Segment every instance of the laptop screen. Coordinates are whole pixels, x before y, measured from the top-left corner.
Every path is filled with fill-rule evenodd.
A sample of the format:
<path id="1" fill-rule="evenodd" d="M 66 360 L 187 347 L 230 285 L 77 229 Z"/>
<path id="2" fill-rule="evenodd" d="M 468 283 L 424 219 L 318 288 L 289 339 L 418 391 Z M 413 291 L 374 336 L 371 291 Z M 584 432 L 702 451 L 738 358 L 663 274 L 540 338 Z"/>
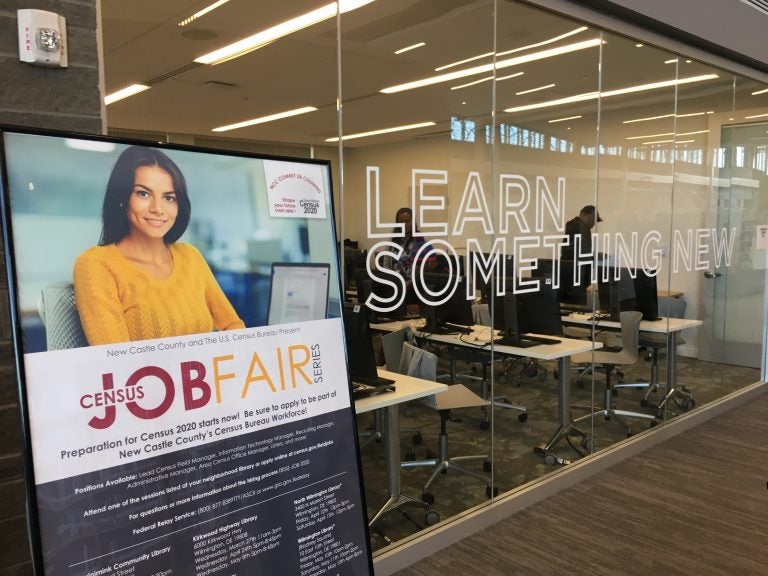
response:
<path id="1" fill-rule="evenodd" d="M 270 298 L 268 312 L 268 325 L 324 319 L 327 315 L 330 265 L 326 263 L 272 263 Z"/>
<path id="2" fill-rule="evenodd" d="M 348 364 L 351 377 L 375 378 L 378 376 L 372 339 L 369 327 L 367 308 L 356 304 L 344 303 L 343 317 L 348 358 Z"/>

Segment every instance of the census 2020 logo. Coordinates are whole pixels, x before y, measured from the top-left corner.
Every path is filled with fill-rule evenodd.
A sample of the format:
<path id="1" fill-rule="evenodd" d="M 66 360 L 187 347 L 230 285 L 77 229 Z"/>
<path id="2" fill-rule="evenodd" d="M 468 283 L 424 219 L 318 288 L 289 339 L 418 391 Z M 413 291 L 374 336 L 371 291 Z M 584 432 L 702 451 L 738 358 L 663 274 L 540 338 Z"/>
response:
<path id="1" fill-rule="evenodd" d="M 317 214 L 320 204 L 319 200 L 303 199 L 298 203 L 302 209 L 304 214 Z"/>

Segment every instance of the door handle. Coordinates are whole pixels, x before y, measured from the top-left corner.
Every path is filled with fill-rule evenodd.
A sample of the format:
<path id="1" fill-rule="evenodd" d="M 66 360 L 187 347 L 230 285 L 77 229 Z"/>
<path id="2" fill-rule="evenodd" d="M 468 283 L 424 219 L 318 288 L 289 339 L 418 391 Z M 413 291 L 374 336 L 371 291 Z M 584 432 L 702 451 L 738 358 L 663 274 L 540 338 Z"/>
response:
<path id="1" fill-rule="evenodd" d="M 709 279 L 718 278 L 722 276 L 722 274 L 714 271 L 706 271 L 705 273 L 704 271 L 704 276 Z"/>

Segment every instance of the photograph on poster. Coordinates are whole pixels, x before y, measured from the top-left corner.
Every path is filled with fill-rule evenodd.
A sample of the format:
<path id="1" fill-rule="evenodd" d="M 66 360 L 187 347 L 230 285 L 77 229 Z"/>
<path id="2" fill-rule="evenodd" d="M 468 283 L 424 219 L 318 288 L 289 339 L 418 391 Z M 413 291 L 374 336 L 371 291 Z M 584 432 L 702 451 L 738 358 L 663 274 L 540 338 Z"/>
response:
<path id="1" fill-rule="evenodd" d="M 339 303 L 339 283 L 328 162 L 274 158 L 47 133 L 6 130 L 3 134 L 3 215 L 16 329 L 14 344 L 21 366 L 20 387 L 32 474 L 28 479 L 35 561 L 41 574 L 95 575 L 100 574 L 370 574 L 372 570 Z"/>
<path id="2" fill-rule="evenodd" d="M 25 351 L 30 352 L 87 345 L 87 341 L 45 343 L 47 332 L 62 338 L 77 328 L 51 326 L 43 320 L 47 310 L 53 308 L 71 322 L 82 320 L 86 335 L 91 317 L 101 324 L 100 332 L 126 331 L 136 337 L 108 340 L 114 342 L 212 331 L 214 313 L 226 308 L 225 321 L 250 327 L 266 325 L 272 262 L 333 262 L 335 255 L 331 228 L 324 200 L 321 209 L 303 199 L 291 204 L 296 210 L 287 209 L 288 199 L 282 192 L 289 185 L 326 194 L 331 181 L 323 164 L 289 162 L 128 145 L 120 143 L 6 133 L 7 175 L 16 250 L 17 277 Z M 165 201 L 174 196 L 173 209 L 179 212 L 171 238 L 163 239 L 168 249 L 157 254 L 144 245 L 129 240 L 147 235 L 130 224 L 129 200 L 148 193 L 135 187 L 137 168 L 141 163 L 140 176 L 164 175 L 172 180 Z M 86 307 L 84 320 L 63 313 L 61 299 L 70 297 L 75 283 L 85 295 L 76 308 Z M 337 279 L 330 281 L 328 315 L 339 316 Z M 120 292 L 120 302 L 110 302 L 111 295 L 99 289 L 101 274 L 112 278 L 110 290 Z M 187 263 L 187 278 L 177 280 L 178 268 L 169 276 L 168 261 Z M 180 299 L 183 310 L 162 310 L 165 298 Z M 122 307 L 125 318 L 107 320 L 103 314 L 121 315 L 116 308 Z M 219 287 L 224 297 L 205 292 L 206 286 Z M 145 218 L 150 234 L 169 231 L 156 228 Z M 86 303 L 98 297 L 100 313 Z M 191 284 L 204 296 L 191 294 Z M 151 290 L 149 302 L 144 291 Z M 94 343 L 107 343 L 97 337 Z"/>

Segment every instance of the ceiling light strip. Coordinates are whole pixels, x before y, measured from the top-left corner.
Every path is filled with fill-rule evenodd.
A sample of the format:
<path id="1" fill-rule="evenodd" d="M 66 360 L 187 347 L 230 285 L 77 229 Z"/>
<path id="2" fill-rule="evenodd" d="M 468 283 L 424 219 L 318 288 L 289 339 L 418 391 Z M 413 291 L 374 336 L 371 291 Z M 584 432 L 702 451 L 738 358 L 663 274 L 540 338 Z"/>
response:
<path id="1" fill-rule="evenodd" d="M 633 140 L 651 138 L 667 136 L 685 136 L 699 134 L 707 133 L 710 131 L 708 130 L 703 130 L 687 132 L 683 132 L 673 133 L 675 132 L 646 135 L 630 137 L 624 138 L 627 140 Z"/>
<path id="2" fill-rule="evenodd" d="M 755 115 L 745 116 L 745 119 L 750 119 L 766 117 L 768 116 L 768 113 L 762 113 L 764 114 L 759 114 Z"/>
<path id="3" fill-rule="evenodd" d="M 223 132 L 250 126 L 269 122 L 281 119 L 303 114 L 318 110 L 316 107 L 308 106 L 299 108 L 274 114 L 241 122 L 215 128 L 210 131 L 214 132 Z"/>
<path id="4" fill-rule="evenodd" d="M 583 117 L 582 115 L 575 115 L 577 116 L 572 116 L 561 118 L 550 120 L 549 119 L 548 123 L 555 123 L 567 121 L 572 120 L 579 119 Z"/>
<path id="5" fill-rule="evenodd" d="M 715 74 L 708 74 L 676 80 L 663 81 L 608 91 L 600 93 L 596 92 L 586 93 L 539 103 L 509 108 L 502 110 L 507 113 L 511 113 L 532 110 L 595 99 L 600 96 L 607 97 L 657 89 L 678 85 L 709 80 L 718 78 L 719 76 Z"/>
<path id="6" fill-rule="evenodd" d="M 219 0 L 195 13 L 191 16 L 179 22 L 178 21 L 178 26 L 184 26 L 210 12 L 228 2 L 230 0 Z"/>
<path id="7" fill-rule="evenodd" d="M 478 80 L 457 86 L 451 87 L 451 90 L 456 90 L 468 87 L 488 81 L 495 79 L 492 75 Z M 498 82 L 509 79 L 521 76 L 525 73 L 523 72 L 518 72 L 513 74 L 501 77 L 495 78 L 496 82 Z"/>
<path id="8" fill-rule="evenodd" d="M 588 27 L 580 27 L 569 32 L 563 34 L 541 42 L 505 51 L 497 53 L 497 57 L 505 56 L 514 53 L 534 48 L 537 48 L 563 39 L 579 33 L 588 30 Z"/>
<path id="9" fill-rule="evenodd" d="M 141 84 L 134 84 L 132 85 L 107 95 L 104 99 L 104 104 L 109 105 L 123 99 L 134 95 L 149 89 L 149 86 Z"/>
<path id="10" fill-rule="evenodd" d="M 492 80 L 494 76 L 488 76 L 475 81 L 460 85 L 449 88 L 452 90 L 456 90 L 468 87 L 475 85 Z"/>
<path id="11" fill-rule="evenodd" d="M 496 82 L 498 82 L 509 79 L 517 77 L 524 75 L 524 72 L 521 71 L 510 75 L 499 77 L 496 78 Z"/>
<path id="12" fill-rule="evenodd" d="M 425 46 L 426 44 L 425 42 L 422 42 L 408 46 L 405 47 L 398 50 L 394 51 L 394 54 L 398 55 L 417 48 Z"/>
<path id="13" fill-rule="evenodd" d="M 435 122 L 429 121 L 420 123 L 399 126 L 388 128 L 365 132 L 345 135 L 341 138 L 343 141 L 377 135 L 426 127 L 435 125 Z M 336 142 L 340 139 L 337 137 L 325 139 L 326 142 Z"/>
<path id="14" fill-rule="evenodd" d="M 766 93 L 768 93 L 768 88 L 764 88 L 766 89 L 759 90 L 751 93 L 751 95 L 758 95 Z"/>
<path id="15" fill-rule="evenodd" d="M 551 84 L 550 84 L 522 91 L 517 92 L 514 94 L 518 95 L 522 95 L 539 91 L 554 87 L 557 85 L 553 83 Z"/>
<path id="16" fill-rule="evenodd" d="M 494 64 L 486 64 L 466 69 L 435 76 L 398 85 L 385 88 L 379 92 L 390 94 L 405 91 L 484 73 L 493 72 Z M 597 46 L 601 44 L 602 40 L 598 38 L 588 40 L 563 46 L 496 62 L 495 69 L 501 69 L 524 63 L 530 62 Z"/>
<path id="17" fill-rule="evenodd" d="M 683 114 L 668 114 L 644 118 L 633 119 L 631 120 L 622 121 L 622 124 L 626 124 L 653 120 L 676 117 L 677 118 L 683 118 L 701 116 L 708 114 L 712 114 L 712 111 L 706 111 L 708 112 L 703 112 Z"/>
<path id="18" fill-rule="evenodd" d="M 557 36 L 541 42 L 497 53 L 497 57 L 504 56 L 513 53 L 539 47 L 545 45 L 552 43 L 589 29 L 586 27 L 581 27 L 564 34 Z M 494 52 L 488 52 L 483 54 L 459 61 L 435 68 L 435 71 L 440 71 L 457 66 L 486 57 L 493 56 Z"/>
<path id="19" fill-rule="evenodd" d="M 337 3 L 333 2 L 279 24 L 217 50 L 196 58 L 194 61 L 203 64 L 217 64 L 245 54 L 262 47 L 278 39 L 333 17 L 337 15 Z M 338 7 L 338 12 L 345 13 L 370 3 L 375 0 L 342 0 Z"/>

